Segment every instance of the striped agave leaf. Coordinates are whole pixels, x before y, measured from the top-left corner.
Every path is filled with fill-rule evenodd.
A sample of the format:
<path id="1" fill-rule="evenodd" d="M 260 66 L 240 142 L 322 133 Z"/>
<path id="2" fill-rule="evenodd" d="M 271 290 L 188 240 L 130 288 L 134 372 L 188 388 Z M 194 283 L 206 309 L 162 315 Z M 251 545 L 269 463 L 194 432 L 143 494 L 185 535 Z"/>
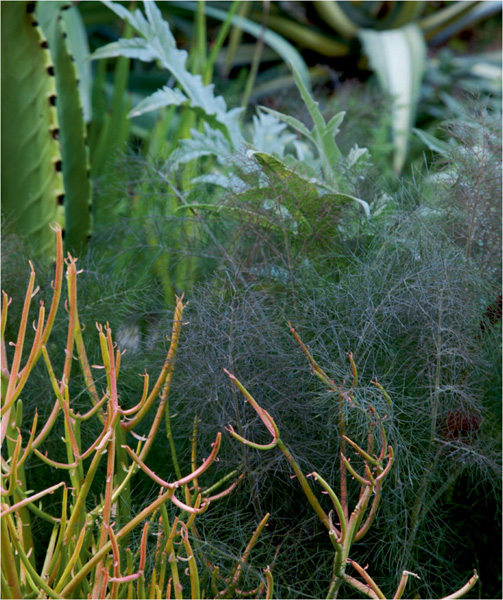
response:
<path id="1" fill-rule="evenodd" d="M 64 2 L 37 2 L 36 17 L 47 39 L 52 57 L 56 76 L 57 106 L 60 128 L 60 140 L 62 156 L 62 170 L 65 187 L 65 196 L 64 203 L 66 227 L 65 232 L 65 249 L 80 256 L 84 249 L 91 232 L 91 189 L 89 159 L 86 141 L 86 128 L 79 89 L 78 75 L 73 57 L 70 53 L 65 23 L 62 17 L 63 10 L 76 11 L 76 7 L 72 7 Z"/>
<path id="2" fill-rule="evenodd" d="M 56 221 L 64 225 L 63 205 L 65 193 L 62 175 L 62 159 L 59 141 L 60 129 L 56 107 L 55 69 L 48 48 L 48 43 L 34 16 L 34 2 L 2 2 L 1 34 L 1 77 L 3 93 L 1 110 L 2 124 L 1 156 L 2 178 L 1 186 L 2 198 L 2 213 L 5 231 L 14 231 L 29 240 L 34 258 L 54 259 L 55 255 L 55 237 L 49 226 Z"/>

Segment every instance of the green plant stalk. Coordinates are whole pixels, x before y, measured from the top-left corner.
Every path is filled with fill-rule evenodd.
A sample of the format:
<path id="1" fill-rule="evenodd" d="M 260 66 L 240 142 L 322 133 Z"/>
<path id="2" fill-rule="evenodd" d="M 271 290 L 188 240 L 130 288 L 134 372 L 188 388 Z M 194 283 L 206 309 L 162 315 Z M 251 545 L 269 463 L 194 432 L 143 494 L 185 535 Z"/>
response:
<path id="1" fill-rule="evenodd" d="M 181 479 L 182 477 L 181 471 L 178 460 L 174 438 L 171 426 L 171 422 L 169 410 L 169 406 L 166 400 L 165 416 L 166 432 L 169 443 L 171 455 L 175 472 L 177 479 Z"/>
<path id="2" fill-rule="evenodd" d="M 166 389 L 166 395 L 170 387 L 165 388 L 166 381 L 168 385 L 171 380 L 174 368 L 174 363 L 178 346 L 182 323 L 182 316 L 184 307 L 183 302 L 183 294 L 182 297 L 176 299 L 176 304 L 172 329 L 170 347 L 160 375 L 152 391 L 142 407 L 135 416 L 135 417 L 122 426 L 127 432 L 137 425 L 144 417 L 147 413 L 157 397 L 162 388 Z"/>
<path id="3" fill-rule="evenodd" d="M 18 385 L 16 390 L 17 379 L 20 368 L 21 359 L 25 336 L 29 310 L 33 293 L 35 278 L 35 273 L 33 267 L 30 261 L 31 272 L 23 309 L 17 338 L 16 347 L 9 376 L 9 381 L 5 397 L 2 398 L 3 404 L 1 412 L 2 416 L 10 410 L 19 395 L 21 391 Z M 2 436 L 1 441 L 4 441 L 6 430 L 6 422 L 3 420 Z M 8 415 L 6 420 L 8 421 Z"/>
<path id="4" fill-rule="evenodd" d="M 116 459 L 115 472 L 115 482 L 117 487 L 111 499 L 112 504 L 117 502 L 117 513 L 116 520 L 121 527 L 131 519 L 131 490 L 130 479 L 135 469 L 133 464 L 128 470 L 129 462 L 126 451 L 123 448 L 127 440 L 127 435 L 123 428 L 118 424 L 115 429 L 115 436 L 116 440 L 115 447 L 115 455 Z M 117 496 L 117 489 L 121 490 Z"/>
<path id="5" fill-rule="evenodd" d="M 239 0 L 234 0 L 227 12 L 227 17 L 220 27 L 216 38 L 213 43 L 203 71 L 203 81 L 205 85 L 209 85 L 213 78 L 214 66 L 218 57 L 218 55 L 229 32 L 232 23 L 232 19 L 242 4 Z M 237 31 L 241 31 L 238 28 Z"/>
<path id="6" fill-rule="evenodd" d="M 90 490 L 92 482 L 97 471 L 99 464 L 104 453 L 108 441 L 112 434 L 110 430 L 104 437 L 102 441 L 98 446 L 96 450 L 95 455 L 89 468 L 80 492 L 76 497 L 71 516 L 66 528 L 64 543 L 68 544 L 73 537 L 80 531 L 83 526 L 84 521 L 82 513 L 85 507 L 85 501 Z"/>
<path id="7" fill-rule="evenodd" d="M 17 562 L 14 556 L 10 542 L 6 519 L 2 518 L 0 521 L 1 529 L 1 544 L 2 566 L 2 574 L 5 578 L 5 586 L 9 591 L 12 598 L 22 598 L 23 596 L 20 588 L 18 574 L 16 567 Z"/>
<path id="8" fill-rule="evenodd" d="M 181 589 L 175 551 L 173 543 L 173 540 L 176 534 L 176 530 L 178 523 L 178 519 L 176 516 L 171 528 L 166 508 L 164 504 L 163 504 L 160 509 L 164 532 L 167 537 L 163 553 L 164 560 L 163 563 L 163 580 L 164 578 L 166 560 L 170 563 L 171 577 L 173 582 L 175 598 L 182 598 Z"/>
<path id="9" fill-rule="evenodd" d="M 107 471 L 105 495 L 102 524 L 98 546 L 101 548 L 109 537 L 108 529 L 110 528 L 110 524 L 112 508 L 112 498 L 114 478 L 115 446 L 115 430 L 120 426 L 116 425 L 114 428 L 114 433 L 107 445 Z M 97 566 L 96 570 L 97 576 L 94 583 L 93 593 L 98 591 L 102 584 L 103 580 L 103 573 L 104 561 Z"/>
<path id="10" fill-rule="evenodd" d="M 188 532 L 185 527 L 185 532 L 182 531 L 181 539 L 185 549 L 187 555 L 189 566 L 189 574 L 191 585 L 191 598 L 197 599 L 201 598 L 199 577 L 197 565 L 194 553 L 192 548 L 188 539 Z"/>
<path id="11" fill-rule="evenodd" d="M 60 598 L 63 597 L 54 592 L 40 577 L 37 573 L 26 555 L 18 538 L 17 533 L 10 517 L 8 515 L 6 526 L 8 526 L 10 530 L 10 537 L 20 559 L 34 583 L 44 590 L 51 598 Z M 22 598 L 24 595 L 20 595 L 16 598 Z M 5 521 L 2 521 L 2 525 L 4 525 Z"/>
<path id="12" fill-rule="evenodd" d="M 46 555 L 44 559 L 44 563 L 41 571 L 40 576 L 49 583 L 49 570 L 54 554 L 55 547 L 58 536 L 59 530 L 59 526 L 57 523 L 53 528 L 47 549 Z"/>
<path id="13" fill-rule="evenodd" d="M 48 585 L 51 585 L 53 581 L 57 576 L 60 564 L 64 564 L 63 560 L 66 556 L 67 546 L 63 545 L 64 539 L 64 532 L 66 527 L 67 519 L 68 493 L 68 489 L 65 484 L 63 493 L 61 517 L 58 529 L 58 538 L 52 559 L 51 559 L 47 568 L 47 580 Z M 46 574 L 44 571 L 42 574 L 45 580 Z"/>
<path id="14" fill-rule="evenodd" d="M 305 48 L 310 49 L 329 57 L 338 57 L 347 56 L 350 52 L 350 45 L 344 42 L 322 32 L 299 24 L 289 19 L 275 15 L 270 15 L 268 21 L 269 27 L 281 35 L 297 43 Z M 260 21 L 260 13 L 256 12 L 251 14 L 255 21 Z"/>
<path id="15" fill-rule="evenodd" d="M 16 446 L 12 440 L 17 430 L 21 427 L 23 415 L 23 407 L 22 400 L 20 399 L 16 402 L 15 409 L 15 423 L 13 427 L 8 418 L 9 426 L 7 430 L 7 444 L 8 454 L 11 459 L 11 472 L 15 473 L 12 479 L 12 486 L 13 502 L 17 503 L 23 500 L 20 489 L 27 489 L 25 469 L 23 464 L 18 462 L 15 458 Z M 23 547 L 30 561 L 35 567 L 35 552 L 31 527 L 31 523 L 29 511 L 26 506 L 21 506 L 18 511 L 18 516 L 21 522 L 23 530 Z M 20 488 L 17 483 L 18 479 L 21 484 Z M 21 440 L 21 436 L 17 439 Z"/>
<path id="16" fill-rule="evenodd" d="M 264 0 L 264 7 L 262 15 L 261 33 L 257 40 L 250 69 L 248 75 L 241 103 L 241 108 L 246 109 L 247 108 L 256 79 L 264 45 L 264 35 L 267 27 L 270 5 L 270 0 Z M 242 114 L 244 115 L 244 110 Z"/>
<path id="17" fill-rule="evenodd" d="M 206 52 L 206 41 L 207 37 L 206 24 L 206 18 L 204 10 L 205 6 L 205 0 L 202 0 L 197 3 L 196 16 L 196 32 L 195 41 L 194 64 L 192 70 L 193 73 L 203 73 L 205 65 L 207 61 Z"/>
<path id="18" fill-rule="evenodd" d="M 12 599 L 13 597 L 10 589 L 2 571 L 1 574 L 1 597 L 5 599 Z"/>
<path id="19" fill-rule="evenodd" d="M 228 77 L 229 74 L 232 67 L 234 57 L 241 41 L 243 35 L 243 31 L 239 26 L 234 25 L 231 30 L 223 70 L 224 77 Z M 243 2 L 237 2 L 238 6 L 238 10 L 237 12 L 238 16 L 245 19 L 250 13 L 251 7 L 251 3 Z"/>
<path id="20" fill-rule="evenodd" d="M 83 545 L 87 527 L 87 521 L 83 527 L 75 544 L 75 547 L 71 556 L 67 562 L 63 572 L 59 578 L 56 586 L 54 591 L 58 593 L 61 591 L 68 580 L 71 576 L 71 573 L 78 559 Z"/>
<path id="21" fill-rule="evenodd" d="M 305 495 L 318 516 L 327 529 L 330 530 L 330 521 L 328 516 L 323 509 L 313 492 L 307 480 L 294 457 L 280 439 L 278 439 L 277 446 L 283 453 L 297 477 Z"/>

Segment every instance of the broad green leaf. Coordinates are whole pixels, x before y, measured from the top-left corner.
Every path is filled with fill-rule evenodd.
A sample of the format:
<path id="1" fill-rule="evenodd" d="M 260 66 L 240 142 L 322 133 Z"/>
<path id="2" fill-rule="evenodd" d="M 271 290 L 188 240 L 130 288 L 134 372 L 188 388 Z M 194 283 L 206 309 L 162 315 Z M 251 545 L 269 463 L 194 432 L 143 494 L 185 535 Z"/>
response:
<path id="1" fill-rule="evenodd" d="M 412 128 L 413 133 L 417 135 L 429 149 L 442 155 L 443 156 L 447 156 L 450 148 L 449 144 L 437 138 L 431 134 L 422 130 L 416 128 Z"/>
<path id="2" fill-rule="evenodd" d="M 250 151 L 249 155 L 254 157 L 263 169 L 286 182 L 291 186 L 303 186 L 307 185 L 315 191 L 316 186 L 323 185 L 322 180 L 318 178 L 318 173 L 305 162 L 297 161 L 293 156 L 288 156 L 281 159 L 264 152 Z"/>
<path id="3" fill-rule="evenodd" d="M 316 214 L 315 206 L 318 204 L 317 199 L 323 198 L 332 200 L 338 203 L 345 203 L 350 201 L 358 203 L 363 209 L 367 218 L 370 214 L 368 203 L 352 195 L 340 192 L 329 185 L 317 177 L 314 171 L 305 163 L 299 161 L 293 166 L 292 164 L 288 165 L 277 158 L 261 152 L 251 152 L 250 154 L 255 158 L 264 169 L 268 170 L 284 182 L 292 196 L 301 194 L 302 200 L 302 214 L 311 213 Z"/>
<path id="4" fill-rule="evenodd" d="M 48 41 L 56 73 L 57 107 L 60 129 L 59 136 L 62 154 L 62 169 L 65 188 L 64 208 L 65 212 L 65 250 L 77 255 L 82 255 L 91 232 L 91 183 L 89 177 L 89 159 L 86 141 L 86 128 L 78 85 L 78 76 L 75 63 L 68 47 L 68 37 L 61 15 L 63 2 L 43 2 L 37 4 L 36 17 Z M 68 10 L 76 10 L 75 7 Z"/>
<path id="5" fill-rule="evenodd" d="M 399 29 L 384 31 L 360 30 L 359 35 L 371 66 L 377 76 L 382 90 L 393 97 L 392 122 L 393 139 L 395 147 L 393 163 L 394 170 L 397 174 L 401 172 L 407 155 L 409 133 L 414 123 L 419 98 L 420 88 L 426 64 L 426 46 L 423 35 L 418 26 L 411 24 Z"/>
<path id="6" fill-rule="evenodd" d="M 52 260 L 55 254 L 55 237 L 49 226 L 56 221 L 64 225 L 64 215 L 62 205 L 65 192 L 61 170 L 61 154 L 58 141 L 59 123 L 55 106 L 57 97 L 51 56 L 45 46 L 46 41 L 32 14 L 27 13 L 28 2 L 4 2 L 1 6 L 1 78 L 2 84 L 1 123 L 2 211 L 5 231 L 12 231 L 25 237 L 31 245 L 34 257 Z"/>

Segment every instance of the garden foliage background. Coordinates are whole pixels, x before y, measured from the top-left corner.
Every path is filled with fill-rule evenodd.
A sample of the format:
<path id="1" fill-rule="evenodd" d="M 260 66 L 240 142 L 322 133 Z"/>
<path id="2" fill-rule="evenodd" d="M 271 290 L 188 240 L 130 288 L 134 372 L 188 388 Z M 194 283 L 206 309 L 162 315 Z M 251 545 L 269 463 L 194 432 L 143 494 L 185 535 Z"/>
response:
<path id="1" fill-rule="evenodd" d="M 45 552 L 59 539 L 52 528 L 67 499 L 74 511 L 84 481 L 84 531 L 124 479 L 107 461 L 83 479 L 50 463 L 79 462 L 68 419 L 96 407 L 85 372 L 69 374 L 67 314 L 61 307 L 43 340 L 56 376 L 22 345 L 20 324 L 35 320 L 38 308 L 22 313 L 31 260 L 48 307 L 58 240 L 49 224 L 60 223 L 66 252 L 79 257 L 78 314 L 90 365 L 107 364 L 94 323 L 106 323 L 121 351 L 117 396 L 127 411 L 142 397 L 141 373 L 162 373 L 167 351 L 177 352 L 166 415 L 149 452 L 148 467 L 168 482 L 190 473 L 221 431 L 222 441 L 206 490 L 230 473 L 244 473 L 239 485 L 190 524 L 189 511 L 174 505 L 159 520 L 165 534 L 176 513 L 184 523 L 178 554 L 193 546 L 195 558 L 175 594 L 233 597 L 256 586 L 255 595 L 271 595 L 268 565 L 274 579 L 274 598 L 334 598 L 334 546 L 280 451 L 252 448 L 230 434 L 231 422 L 239 436 L 265 444 L 263 414 L 251 410 L 224 370 L 234 374 L 272 419 L 304 475 L 315 471 L 335 487 L 346 470 L 339 458 L 346 434 L 363 447 L 377 419 L 395 455 L 370 532 L 351 546 L 351 559 L 366 566 L 379 589 L 395 590 L 404 568 L 422 577 L 407 584 L 417 597 L 442 597 L 463 586 L 476 568 L 480 577 L 466 597 L 500 598 L 501 416 L 501 2 L 76 2 L 44 2 L 2 2 L 2 288 L 13 298 L 2 324 L 2 441 L 2 477 L 3 543 L 14 544 L 16 527 L 29 524 L 31 540 L 18 538 L 33 569 L 54 579 L 54 593 L 68 590 L 70 575 Z M 107 580 L 100 570 L 78 590 L 111 598 L 121 584 L 125 594 L 166 593 L 158 578 L 162 561 L 153 539 L 135 529 L 124 541 L 135 558 L 119 559 L 124 573 L 139 573 L 135 582 Z M 158 498 L 159 484 L 132 464 L 128 492 L 117 503 L 120 519 L 131 521 Z M 2 594 L 36 597 L 37 578 L 18 558 L 2 553 Z M 82 570 L 107 536 L 89 531 L 67 560 Z M 87 449 L 100 435 L 104 418 L 82 422 L 77 442 Z M 132 433 L 123 420 L 123 443 L 136 448 L 138 436 L 151 440 L 153 413 Z M 9 505 L 65 481 L 38 505 L 7 515 Z M 27 367 L 21 395 L 10 402 L 17 349 Z M 44 436 L 35 437 L 34 417 L 45 424 L 59 401 L 61 412 Z M 171 334 L 182 294 L 186 304 L 177 348 Z M 246 544 L 266 513 L 272 515 L 255 543 L 250 559 Z M 289 321 L 312 355 L 309 360 L 290 332 Z M 96 390 L 110 389 L 110 372 L 95 380 Z M 25 347 L 38 348 L 37 333 L 27 328 Z M 197 509 L 197 479 L 184 501 Z M 345 581 L 344 597 L 361 597 L 361 590 Z M 323 510 L 329 511 L 329 498 L 316 491 Z M 350 488 L 349 503 L 358 501 L 358 490 Z M 317 378 L 313 359 L 328 376 Z M 232 566 L 245 555 L 243 572 Z M 22 454 L 22 476 L 13 468 Z"/>

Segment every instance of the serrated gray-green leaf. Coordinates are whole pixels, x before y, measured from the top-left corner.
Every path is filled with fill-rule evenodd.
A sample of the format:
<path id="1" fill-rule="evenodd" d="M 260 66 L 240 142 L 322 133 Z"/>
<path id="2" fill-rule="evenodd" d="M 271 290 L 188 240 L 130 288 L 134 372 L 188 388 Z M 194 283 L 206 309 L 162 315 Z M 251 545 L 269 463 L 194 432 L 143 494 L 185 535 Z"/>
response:
<path id="1" fill-rule="evenodd" d="M 58 100 L 56 105 L 60 127 L 59 134 L 62 156 L 62 170 L 65 188 L 64 208 L 65 212 L 65 250 L 77 255 L 82 255 L 91 232 L 91 185 L 89 177 L 89 160 L 86 142 L 86 129 L 78 85 L 78 74 L 67 44 L 68 37 L 62 18 L 60 18 L 63 2 L 43 2 L 37 4 L 36 17 L 47 39 L 54 64 Z"/>
<path id="2" fill-rule="evenodd" d="M 62 209 L 58 207 L 58 198 L 64 195 L 64 186 L 61 173 L 57 167 L 61 157 L 59 145 L 55 138 L 59 125 L 56 110 L 51 104 L 50 99 L 56 100 L 55 79 L 48 74 L 53 62 L 49 53 L 42 45 L 44 38 L 32 15 L 26 12 L 27 2 L 2 2 L 1 29 L 1 78 L 2 86 L 1 121 L 2 213 L 4 217 L 4 232 L 12 231 L 26 239 L 32 247 L 33 257 L 52 261 L 55 255 L 55 237 L 49 226 L 57 220 L 64 226 L 64 217 Z"/>
<path id="3" fill-rule="evenodd" d="M 369 152 L 367 148 L 359 148 L 356 143 L 351 149 L 346 158 L 346 165 L 349 169 L 353 167 L 360 161 L 365 157 L 369 157 Z"/>
<path id="4" fill-rule="evenodd" d="M 149 31 L 148 23 L 139 9 L 135 9 L 134 11 L 130 11 L 125 7 L 117 3 L 106 0 L 102 0 L 104 5 L 106 6 L 122 19 L 128 21 L 137 32 L 143 35 L 147 35 Z"/>
<path id="5" fill-rule="evenodd" d="M 301 121 L 290 115 L 285 114 L 274 110 L 268 107 L 260 106 L 260 109 L 282 121 L 309 139 L 315 143 L 311 132 Z"/>
<path id="6" fill-rule="evenodd" d="M 339 127 L 342 123 L 345 117 L 346 112 L 342 111 L 333 116 L 329 121 L 326 126 L 327 131 L 333 136 L 335 137 L 339 131 Z"/>
<path id="7" fill-rule="evenodd" d="M 144 39 L 122 40 L 104 47 L 93 54 L 92 58 L 98 58 L 121 55 L 146 61 L 159 60 L 165 69 L 169 71 L 175 78 L 185 94 L 189 98 L 191 107 L 201 109 L 204 114 L 214 117 L 221 124 L 225 127 L 228 136 L 235 148 L 243 142 L 239 119 L 242 109 L 234 109 L 228 112 L 226 102 L 222 96 L 215 96 L 213 85 L 204 85 L 200 75 L 194 75 L 187 70 L 186 65 L 188 54 L 185 50 L 178 49 L 169 28 L 168 23 L 164 20 L 154 1 L 144 3 L 147 17 L 146 20 L 138 9 L 132 14 L 122 6 L 112 2 L 104 2 L 108 7 L 121 17 L 128 20 L 135 29 L 142 35 Z"/>
<path id="8" fill-rule="evenodd" d="M 169 167 L 175 171 L 180 164 L 184 164 L 192 160 L 206 156 L 214 156 L 221 165 L 230 164 L 234 155 L 234 150 L 227 139 L 221 131 L 212 128 L 205 122 L 203 132 L 195 130 L 191 130 L 191 138 L 180 140 L 179 145 L 170 156 L 169 161 Z"/>
<path id="9" fill-rule="evenodd" d="M 252 144 L 254 149 L 272 154 L 276 154 L 279 156 L 284 156 L 287 146 L 296 139 L 296 135 L 285 132 L 287 125 L 279 120 L 276 116 L 259 111 L 258 114 L 253 116 L 252 121 Z"/>
<path id="10" fill-rule="evenodd" d="M 195 178 L 191 181 L 194 183 L 205 183 L 219 186 L 236 194 L 242 194 L 250 189 L 248 185 L 244 181 L 234 174 L 225 175 L 221 173 L 210 173 Z"/>
<path id="11" fill-rule="evenodd" d="M 295 70 L 294 66 L 290 65 L 293 73 L 296 84 L 305 105 L 312 118 L 314 125 L 313 131 L 317 130 L 320 132 L 326 128 L 326 123 L 318 107 L 318 104 L 311 95 L 304 82 L 297 71 Z"/>
<path id="12" fill-rule="evenodd" d="M 166 86 L 139 102 L 132 111 L 127 115 L 131 118 L 168 106 L 179 106 L 188 101 L 188 98 L 179 90 L 170 88 Z"/>
<path id="13" fill-rule="evenodd" d="M 90 59 L 96 59 L 109 58 L 121 56 L 140 60 L 146 62 L 152 62 L 158 58 L 146 41 L 140 38 L 134 38 L 132 39 L 121 39 L 116 42 L 111 43 L 99 48 L 91 55 Z"/>
<path id="14" fill-rule="evenodd" d="M 303 141 L 299 140 L 294 140 L 293 145 L 295 149 L 295 155 L 298 161 L 304 161 L 311 165 L 315 164 L 316 160 L 312 151 L 308 144 Z"/>
<path id="15" fill-rule="evenodd" d="M 335 141 L 335 131 L 338 122 L 342 122 L 344 115 L 340 113 L 334 116 L 330 121 L 330 128 L 326 123 L 318 107 L 318 104 L 311 95 L 293 66 L 292 69 L 295 81 L 305 105 L 310 114 L 314 124 L 311 136 L 318 149 L 320 159 L 323 166 L 324 175 L 327 180 L 335 184 L 338 179 L 335 170 L 336 163 L 341 157 L 341 153 Z"/>

